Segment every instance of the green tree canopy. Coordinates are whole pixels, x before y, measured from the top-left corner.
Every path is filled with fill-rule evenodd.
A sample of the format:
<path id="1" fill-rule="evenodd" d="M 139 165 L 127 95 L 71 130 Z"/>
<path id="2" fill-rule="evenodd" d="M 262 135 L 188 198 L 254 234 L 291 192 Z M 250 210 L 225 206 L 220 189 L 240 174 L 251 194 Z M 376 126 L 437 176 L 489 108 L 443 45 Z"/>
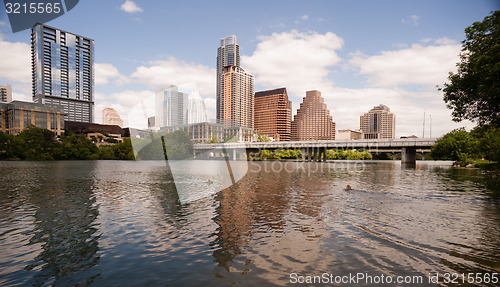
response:
<path id="1" fill-rule="evenodd" d="M 444 100 L 448 108 L 452 109 L 452 119 L 457 122 L 467 119 L 482 125 L 488 124 L 492 123 L 496 125 L 500 125 L 500 11 L 495 11 L 481 22 L 476 22 L 465 29 L 466 39 L 462 41 L 463 47 L 460 56 L 461 61 L 457 65 L 457 72 L 449 75 L 449 83 L 446 83 L 444 89 Z"/>

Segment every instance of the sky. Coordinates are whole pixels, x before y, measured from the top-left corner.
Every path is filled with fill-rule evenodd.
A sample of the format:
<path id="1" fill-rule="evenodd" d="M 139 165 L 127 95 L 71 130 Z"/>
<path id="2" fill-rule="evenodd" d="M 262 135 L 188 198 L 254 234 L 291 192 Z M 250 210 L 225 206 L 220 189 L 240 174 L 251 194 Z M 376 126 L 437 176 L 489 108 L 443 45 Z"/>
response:
<path id="1" fill-rule="evenodd" d="M 455 71 L 461 49 L 461 41 L 465 39 L 464 29 L 476 21 L 481 21 L 492 11 L 500 9 L 500 0 L 364 1 L 316 0 L 302 1 L 213 1 L 81 0 L 77 6 L 66 14 L 45 24 L 94 39 L 95 121 L 101 122 L 102 108 L 114 107 L 128 126 L 144 128 L 146 123 L 134 121 L 132 115 L 144 101 L 153 97 L 156 89 L 172 84 L 192 90 L 194 86 L 205 102 L 209 119 L 215 119 L 216 59 L 220 38 L 235 34 L 240 47 L 241 67 L 255 76 L 255 91 L 285 87 L 292 102 L 294 115 L 308 90 L 320 90 L 338 129 L 359 129 L 359 116 L 380 104 L 386 104 L 396 116 L 396 136 L 423 135 L 425 114 L 425 137 L 438 137 L 457 127 L 473 128 L 474 124 L 467 121 L 456 123 L 451 121 L 451 112 L 442 100 L 443 96 L 436 86 L 443 86 L 450 71 Z M 14 100 L 31 101 L 30 30 L 12 33 L 5 10 L 0 8 L 0 84 L 12 84 Z"/>

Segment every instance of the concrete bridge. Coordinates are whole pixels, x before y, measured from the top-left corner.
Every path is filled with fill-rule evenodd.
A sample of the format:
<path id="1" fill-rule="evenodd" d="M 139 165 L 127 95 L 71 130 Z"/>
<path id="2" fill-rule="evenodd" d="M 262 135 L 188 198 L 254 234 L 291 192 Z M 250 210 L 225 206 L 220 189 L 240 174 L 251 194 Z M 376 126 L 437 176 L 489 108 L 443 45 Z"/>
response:
<path id="1" fill-rule="evenodd" d="M 241 154 L 246 153 L 247 157 L 252 154 L 260 154 L 260 151 L 265 150 L 290 149 L 302 151 L 302 160 L 309 160 L 326 161 L 326 151 L 329 149 L 339 149 L 343 150 L 362 149 L 372 153 L 377 152 L 389 152 L 393 153 L 401 151 L 401 163 L 415 163 L 417 150 L 423 153 L 430 151 L 430 149 L 436 142 L 437 138 L 405 138 L 401 139 L 384 139 L 362 140 L 306 141 L 287 141 L 265 142 L 237 143 L 195 144 L 193 148 L 194 158 L 211 158 L 210 154 L 220 153 L 234 160 L 242 158 Z"/>

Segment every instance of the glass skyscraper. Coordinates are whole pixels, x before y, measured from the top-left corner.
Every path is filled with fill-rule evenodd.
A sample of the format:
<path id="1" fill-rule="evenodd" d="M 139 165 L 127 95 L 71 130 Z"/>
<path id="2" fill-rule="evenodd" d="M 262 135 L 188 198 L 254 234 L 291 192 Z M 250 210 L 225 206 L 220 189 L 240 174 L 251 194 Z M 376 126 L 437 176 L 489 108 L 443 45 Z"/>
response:
<path id="1" fill-rule="evenodd" d="M 92 123 L 94 118 L 94 58 L 93 54 L 94 46 L 94 40 L 42 24 L 36 24 L 31 31 L 32 73 L 32 91 L 34 103 L 50 104 L 64 107 L 65 120 L 70 121 Z"/>
<path id="2" fill-rule="evenodd" d="M 179 126 L 187 123 L 188 103 L 188 94 L 184 93 L 178 91 L 178 87 L 174 85 L 171 85 L 157 90 L 155 96 L 155 104 L 156 108 L 155 115 L 155 125 L 158 127 Z"/>

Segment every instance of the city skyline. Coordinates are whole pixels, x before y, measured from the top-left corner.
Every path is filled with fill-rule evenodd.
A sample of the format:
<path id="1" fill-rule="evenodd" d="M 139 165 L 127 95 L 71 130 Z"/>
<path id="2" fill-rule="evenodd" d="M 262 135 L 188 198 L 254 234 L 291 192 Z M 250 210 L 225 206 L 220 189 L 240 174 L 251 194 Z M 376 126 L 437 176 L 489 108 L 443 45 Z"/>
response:
<path id="1" fill-rule="evenodd" d="M 424 110 L 433 118 L 433 136 L 439 136 L 459 126 L 473 127 L 469 122 L 453 123 L 442 99 L 442 95 L 434 86 L 444 84 L 449 70 L 454 70 L 465 28 L 475 21 L 480 21 L 498 6 L 493 1 L 461 2 L 454 1 L 407 3 L 388 1 L 377 3 L 366 2 L 350 4 L 333 1 L 302 2 L 298 1 L 273 3 L 257 2 L 235 18 L 233 25 L 227 25 L 223 18 L 207 22 L 208 16 L 200 12 L 210 8 L 210 3 L 150 3 L 142 1 L 128 1 L 136 6 L 124 5 L 125 1 L 96 2 L 86 0 L 66 15 L 46 24 L 94 39 L 96 44 L 95 65 L 95 91 L 96 111 L 108 106 L 115 108 L 124 119 L 136 99 L 154 95 L 154 90 L 166 84 L 182 84 L 186 82 L 195 82 L 207 107 L 209 118 L 215 118 L 216 70 L 214 51 L 220 38 L 236 34 L 240 43 L 241 65 L 246 71 L 255 75 L 255 92 L 285 86 L 293 103 L 292 113 L 296 113 L 301 98 L 306 90 L 316 89 L 321 91 L 339 129 L 358 128 L 360 115 L 379 103 L 387 103 L 398 117 L 396 137 L 413 134 L 421 136 Z M 30 74 L 29 55 L 23 55 L 29 48 L 29 30 L 12 34 L 4 10 L 0 15 L 0 54 L 7 60 L 0 72 L 0 84 L 12 84 L 14 100 L 30 101 Z M 88 23 L 86 15 L 99 3 L 100 10 L 91 13 L 104 13 L 116 22 L 112 30 L 104 21 L 106 17 L 97 17 L 93 23 Z M 181 28 L 173 24 L 188 12 L 196 21 Z M 164 31 L 172 38 L 178 39 L 175 45 L 165 45 L 168 41 L 155 36 L 155 31 Z M 125 45 L 128 33 L 133 33 L 138 37 L 133 45 Z M 219 5 L 224 13 L 243 4 L 231 4 Z M 159 21 L 159 14 L 169 14 L 165 23 Z M 195 4 L 199 9 L 190 9 Z M 100 121 L 96 112 L 96 123 Z"/>

